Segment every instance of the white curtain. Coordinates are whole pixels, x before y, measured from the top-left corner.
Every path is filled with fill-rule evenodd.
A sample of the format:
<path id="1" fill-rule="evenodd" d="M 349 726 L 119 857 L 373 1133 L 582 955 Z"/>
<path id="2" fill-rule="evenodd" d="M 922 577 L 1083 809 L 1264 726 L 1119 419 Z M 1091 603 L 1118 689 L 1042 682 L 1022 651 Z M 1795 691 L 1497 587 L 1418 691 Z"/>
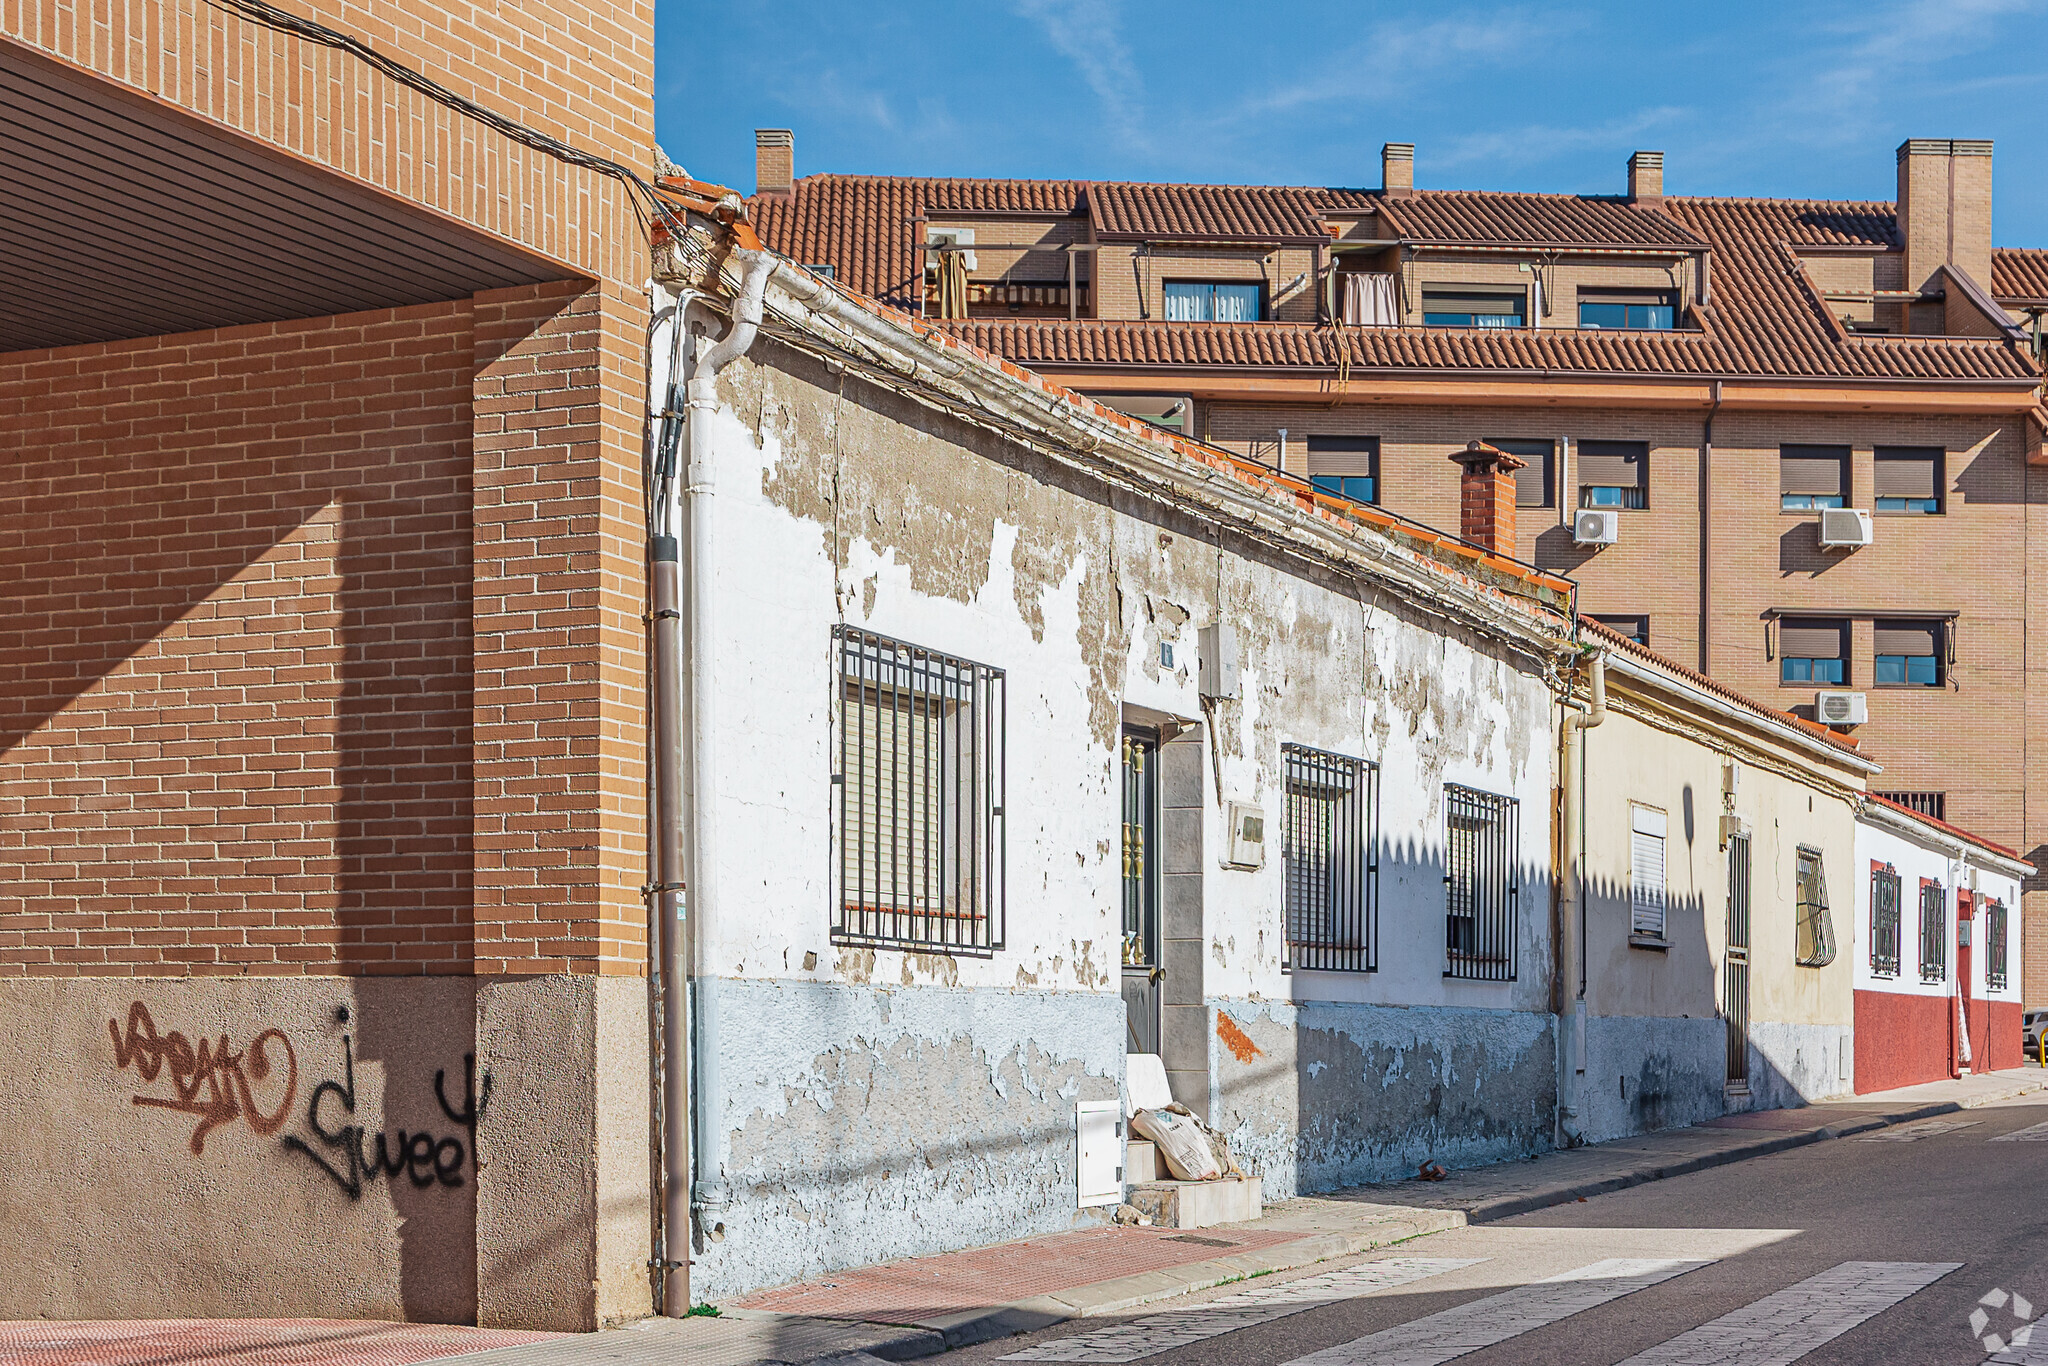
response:
<path id="1" fill-rule="evenodd" d="M 1342 319 L 1347 326 L 1397 326 L 1400 322 L 1396 278 L 1392 273 L 1355 272 L 1344 275 Z"/>

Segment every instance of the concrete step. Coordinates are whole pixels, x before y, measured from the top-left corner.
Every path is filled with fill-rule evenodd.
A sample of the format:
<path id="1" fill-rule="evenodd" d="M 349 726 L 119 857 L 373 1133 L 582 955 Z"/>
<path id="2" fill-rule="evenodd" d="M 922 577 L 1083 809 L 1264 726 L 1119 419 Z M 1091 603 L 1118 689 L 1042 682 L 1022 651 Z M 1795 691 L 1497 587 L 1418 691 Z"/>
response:
<path id="1" fill-rule="evenodd" d="M 1232 1176 L 1213 1181 L 1154 1180 L 1131 1187 L 1128 1201 L 1153 1220 L 1154 1226 L 1184 1229 L 1193 1229 L 1260 1218 L 1263 1209 L 1261 1180 L 1256 1176 Z"/>
<path id="2" fill-rule="evenodd" d="M 1125 1157 L 1124 1180 L 1127 1187 L 1157 1181 L 1160 1177 L 1162 1168 L 1157 1156 L 1156 1144 L 1149 1140 L 1133 1137 L 1127 1140 Z"/>

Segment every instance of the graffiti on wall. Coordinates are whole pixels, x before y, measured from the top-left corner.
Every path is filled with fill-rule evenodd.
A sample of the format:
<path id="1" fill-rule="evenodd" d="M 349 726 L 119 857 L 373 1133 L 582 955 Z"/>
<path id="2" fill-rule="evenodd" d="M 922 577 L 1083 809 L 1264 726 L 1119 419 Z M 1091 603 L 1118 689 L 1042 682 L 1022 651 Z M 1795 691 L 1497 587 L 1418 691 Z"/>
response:
<path id="1" fill-rule="evenodd" d="M 125 1031 L 118 1020 L 109 1020 L 118 1070 L 133 1066 L 145 1083 L 167 1074 L 173 1094 L 136 1094 L 132 1099 L 137 1106 L 167 1109 L 195 1116 L 198 1121 L 188 1143 L 193 1154 L 203 1154 L 206 1135 L 215 1128 L 242 1118 L 255 1134 L 267 1136 L 282 1128 L 297 1092 L 298 1072 L 295 1051 L 285 1033 L 272 1027 L 257 1034 L 243 1051 L 234 1050 L 225 1031 L 217 1040 L 201 1038 L 196 1047 L 178 1030 L 161 1036 L 145 1004 L 136 1000 L 129 1008 Z"/>
<path id="2" fill-rule="evenodd" d="M 374 1136 L 374 1155 L 368 1146 L 370 1138 L 365 1125 L 352 1122 L 357 1102 L 351 1036 L 343 1034 L 343 1080 L 323 1080 L 311 1091 L 306 1110 L 306 1125 L 327 1155 L 298 1135 L 286 1135 L 282 1145 L 312 1161 L 352 1200 L 360 1200 L 365 1186 L 381 1175 L 394 1182 L 402 1172 L 414 1187 L 464 1185 L 464 1167 L 474 1167 L 475 1126 L 489 1099 L 492 1079 L 485 1073 L 479 1090 L 473 1053 L 464 1055 L 463 1097 L 459 1109 L 447 1099 L 445 1068 L 435 1072 L 434 1093 L 443 1114 L 463 1131 L 461 1136 L 398 1129 L 393 1136 L 382 1130 Z"/>
<path id="3" fill-rule="evenodd" d="M 133 1067 L 146 1084 L 166 1078 L 171 1094 L 136 1093 L 134 1105 L 172 1110 L 197 1118 L 189 1143 L 192 1154 L 202 1155 L 210 1131 L 240 1119 L 258 1136 L 274 1135 L 285 1126 L 300 1088 L 296 1049 L 282 1029 L 265 1028 L 238 1052 L 225 1031 L 217 1039 L 201 1038 L 195 1046 L 181 1031 L 160 1034 L 148 1008 L 139 1000 L 130 1004 L 126 1022 L 109 1020 L 117 1071 Z M 478 1077 L 474 1053 L 464 1054 L 460 1100 L 450 1103 L 446 1069 L 436 1070 L 432 1088 L 441 1112 L 458 1132 L 451 1134 L 424 1129 L 369 1132 L 368 1126 L 354 1120 L 358 1102 L 351 1035 L 342 1034 L 342 1078 L 322 1080 L 310 1090 L 304 1113 L 304 1134 L 285 1134 L 281 1145 L 310 1161 L 354 1201 L 381 1175 L 394 1183 L 402 1174 L 414 1187 L 460 1187 L 475 1168 L 475 1131 L 492 1092 L 489 1073 Z M 349 1009 L 342 1007 L 337 1017 L 346 1024 Z"/>

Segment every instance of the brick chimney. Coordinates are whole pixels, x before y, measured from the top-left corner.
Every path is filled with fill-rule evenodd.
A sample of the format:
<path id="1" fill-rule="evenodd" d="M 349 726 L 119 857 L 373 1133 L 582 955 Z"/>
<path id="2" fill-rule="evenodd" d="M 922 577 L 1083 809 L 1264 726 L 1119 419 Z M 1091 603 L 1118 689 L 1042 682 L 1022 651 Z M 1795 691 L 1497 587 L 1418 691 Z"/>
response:
<path id="1" fill-rule="evenodd" d="M 1940 284 L 1934 277 L 1943 264 L 1953 264 L 1987 290 L 1991 276 L 1991 236 L 1992 144 L 1991 140 L 1909 139 L 1897 149 L 1897 220 L 1905 257 L 1905 288 L 1917 290 Z"/>
<path id="2" fill-rule="evenodd" d="M 1392 199 L 1404 199 L 1414 196 L 1414 144 L 1389 142 L 1382 146 L 1383 190 L 1385 197 Z"/>
<path id="3" fill-rule="evenodd" d="M 790 193 L 793 187 L 793 132 L 787 129 L 756 129 L 756 193 Z"/>
<path id="4" fill-rule="evenodd" d="M 1526 466 L 1525 460 L 1476 440 L 1450 458 L 1461 464 L 1460 536 L 1493 552 L 1510 556 L 1516 555 L 1516 484 L 1513 472 Z"/>
<path id="5" fill-rule="evenodd" d="M 1631 155 L 1628 164 L 1628 198 L 1630 202 L 1650 207 L 1660 206 L 1664 200 L 1663 166 L 1664 152 L 1639 150 Z"/>

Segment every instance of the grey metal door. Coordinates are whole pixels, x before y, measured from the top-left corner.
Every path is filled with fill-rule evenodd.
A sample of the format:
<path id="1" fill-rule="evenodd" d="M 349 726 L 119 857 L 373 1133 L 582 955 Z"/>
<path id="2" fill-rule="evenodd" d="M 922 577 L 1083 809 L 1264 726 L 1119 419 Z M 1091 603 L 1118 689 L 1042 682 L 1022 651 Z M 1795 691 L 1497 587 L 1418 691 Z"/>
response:
<path id="1" fill-rule="evenodd" d="M 1157 732 L 1133 728 L 1125 730 L 1122 743 L 1122 814 L 1121 839 L 1122 900 L 1122 991 L 1128 1018 L 1127 1053 L 1159 1053 L 1163 969 L 1159 960 L 1157 847 L 1158 829 Z"/>
<path id="2" fill-rule="evenodd" d="M 1749 961 L 1750 942 L 1751 866 L 1750 838 L 1746 835 L 1731 836 L 1728 847 L 1727 942 L 1724 963 L 1724 1013 L 1727 1029 L 1726 1077 L 1730 1087 L 1745 1088 L 1748 1080 Z"/>

